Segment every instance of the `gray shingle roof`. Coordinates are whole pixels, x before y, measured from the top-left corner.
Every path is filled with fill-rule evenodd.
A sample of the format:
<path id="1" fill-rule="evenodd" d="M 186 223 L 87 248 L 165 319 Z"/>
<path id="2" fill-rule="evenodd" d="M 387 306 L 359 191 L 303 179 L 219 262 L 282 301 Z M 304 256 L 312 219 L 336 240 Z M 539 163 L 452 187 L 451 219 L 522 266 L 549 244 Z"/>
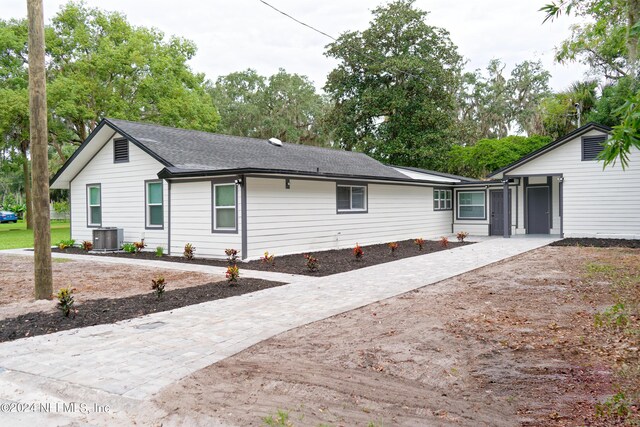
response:
<path id="1" fill-rule="evenodd" d="M 361 176 L 407 180 L 406 176 L 383 164 L 361 153 L 286 143 L 279 147 L 270 144 L 267 140 L 218 134 L 173 128 L 149 123 L 134 122 L 116 119 L 105 120 L 128 137 L 132 138 L 169 164 L 167 169 L 173 172 L 188 171 L 205 171 L 210 172 L 220 170 L 247 169 L 275 170 L 292 172 L 319 173 L 326 175 Z"/>

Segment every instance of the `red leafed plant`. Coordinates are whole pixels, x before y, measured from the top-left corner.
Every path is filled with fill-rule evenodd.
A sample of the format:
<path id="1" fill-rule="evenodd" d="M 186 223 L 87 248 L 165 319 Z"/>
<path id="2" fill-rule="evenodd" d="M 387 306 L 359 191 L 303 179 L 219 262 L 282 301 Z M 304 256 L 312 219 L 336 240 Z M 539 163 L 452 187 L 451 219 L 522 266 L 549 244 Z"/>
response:
<path id="1" fill-rule="evenodd" d="M 418 238 L 414 240 L 414 242 L 418 247 L 419 251 L 422 251 L 424 247 L 425 241 L 423 238 Z"/>
<path id="2" fill-rule="evenodd" d="M 93 249 L 93 245 L 91 241 L 84 241 L 83 240 L 82 245 L 83 250 L 87 251 L 87 252 L 92 250 Z"/>
<path id="3" fill-rule="evenodd" d="M 391 254 L 394 255 L 396 250 L 398 249 L 399 245 L 397 242 L 391 242 L 386 245 L 390 248 L 391 252 Z"/>
<path id="4" fill-rule="evenodd" d="M 353 250 L 353 253 L 356 259 L 359 260 L 363 258 L 364 252 L 360 246 L 359 245 L 357 243 Z"/>
<path id="5" fill-rule="evenodd" d="M 469 233 L 464 231 L 459 231 L 456 236 L 458 241 L 460 242 L 464 242 L 464 240 L 467 236 L 468 238 Z"/>
<path id="6" fill-rule="evenodd" d="M 306 265 L 307 269 L 311 272 L 315 272 L 318 271 L 319 267 L 318 259 L 314 257 L 310 254 L 305 254 L 303 255 L 306 261 Z"/>
<path id="7" fill-rule="evenodd" d="M 142 241 L 140 242 L 135 242 L 132 244 L 136 247 L 135 248 L 136 253 L 140 253 L 146 246 L 146 244 Z"/>
<path id="8" fill-rule="evenodd" d="M 229 265 L 235 265 L 237 262 L 237 257 L 238 251 L 235 249 L 229 248 L 231 249 L 225 249 L 225 253 L 227 256 L 227 260 Z"/>
<path id="9" fill-rule="evenodd" d="M 265 251 L 264 256 L 260 258 L 262 262 L 262 263 L 274 265 L 275 263 L 275 255 L 273 254 L 269 254 L 269 252 L 267 251 Z"/>
<path id="10" fill-rule="evenodd" d="M 449 240 L 446 236 L 444 236 L 442 237 L 441 238 L 439 242 L 440 244 L 443 248 L 448 248 L 449 244 Z"/>
<path id="11" fill-rule="evenodd" d="M 228 282 L 230 286 L 232 286 L 236 285 L 239 277 L 240 276 L 239 269 L 236 265 L 231 265 L 227 267 L 226 276 Z"/>

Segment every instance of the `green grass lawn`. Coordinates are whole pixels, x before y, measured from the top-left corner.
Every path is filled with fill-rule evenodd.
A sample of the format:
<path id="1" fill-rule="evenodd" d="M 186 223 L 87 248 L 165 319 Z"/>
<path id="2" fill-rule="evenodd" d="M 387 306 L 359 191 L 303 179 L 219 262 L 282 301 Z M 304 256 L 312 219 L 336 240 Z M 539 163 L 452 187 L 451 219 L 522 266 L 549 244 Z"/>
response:
<path id="1" fill-rule="evenodd" d="M 22 219 L 15 223 L 6 223 L 0 224 L 0 249 L 33 248 L 33 230 L 26 230 L 26 224 Z M 70 233 L 70 225 L 68 221 L 51 221 L 51 242 L 53 246 L 62 239 L 69 239 Z"/>

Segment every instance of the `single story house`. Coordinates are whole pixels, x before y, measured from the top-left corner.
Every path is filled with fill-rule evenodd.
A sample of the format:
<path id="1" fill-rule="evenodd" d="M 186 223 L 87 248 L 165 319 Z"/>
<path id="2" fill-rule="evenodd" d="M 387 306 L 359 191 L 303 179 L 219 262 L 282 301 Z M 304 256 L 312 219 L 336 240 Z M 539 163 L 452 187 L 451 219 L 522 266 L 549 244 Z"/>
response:
<path id="1" fill-rule="evenodd" d="M 610 129 L 591 123 L 492 175 L 492 180 L 484 181 L 408 167 L 387 166 L 361 153 L 284 143 L 275 139 L 265 140 L 208 133 L 115 119 L 103 119 L 52 179 L 52 189 L 68 189 L 71 208 L 71 237 L 77 241 L 91 240 L 94 228 L 115 227 L 123 229 L 125 242 L 144 240 L 150 250 L 162 246 L 167 254 L 181 254 L 186 243 L 193 244 L 199 257 L 224 257 L 225 248 L 239 249 L 242 259 L 256 259 L 266 251 L 277 255 L 341 248 L 421 237 L 434 238 L 463 230 L 476 235 L 550 234 L 640 237 L 640 175 L 635 167 L 637 152 L 632 153 L 631 168 L 623 172 L 618 166 L 604 171 L 599 163 L 591 160 L 593 141 L 603 141 Z"/>

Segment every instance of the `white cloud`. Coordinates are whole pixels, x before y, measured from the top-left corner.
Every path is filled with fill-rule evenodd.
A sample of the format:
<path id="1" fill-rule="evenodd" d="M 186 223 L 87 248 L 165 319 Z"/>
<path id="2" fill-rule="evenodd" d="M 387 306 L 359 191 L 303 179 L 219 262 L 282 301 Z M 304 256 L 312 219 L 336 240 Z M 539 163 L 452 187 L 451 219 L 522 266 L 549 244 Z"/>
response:
<path id="1" fill-rule="evenodd" d="M 123 12 L 134 25 L 157 27 L 168 35 L 176 35 L 193 40 L 198 45 L 198 53 L 190 64 L 195 71 L 203 72 L 211 79 L 238 70 L 253 68 L 262 74 L 272 74 L 282 67 L 291 72 L 307 75 L 321 89 L 329 72 L 335 65 L 335 61 L 323 55 L 328 39 L 279 14 L 256 0 L 217 0 L 213 1 L 191 0 L 111 0 L 107 2 L 96 0 L 85 0 L 88 5 Z M 565 17 L 555 22 L 542 25 L 543 14 L 537 11 L 546 1 L 482 0 L 417 0 L 417 7 L 431 12 L 427 21 L 432 25 L 446 28 L 468 62 L 468 69 L 484 68 L 491 58 L 500 58 L 507 63 L 509 71 L 516 63 L 529 59 L 541 59 L 553 76 L 551 83 L 555 90 L 565 89 L 572 81 L 582 78 L 586 68 L 578 64 L 561 65 L 553 63 L 553 48 L 568 35 L 569 24 L 576 21 Z M 295 0 L 268 0 L 271 4 L 301 20 L 334 36 L 346 31 L 366 29 L 371 17 L 370 10 L 379 5 L 380 1 L 350 0 L 324 0 L 320 2 Z M 22 0 L 3 0 L 3 19 L 26 17 L 26 2 Z M 46 0 L 45 5 L 45 20 L 49 20 L 66 1 L 58 0 Z"/>

